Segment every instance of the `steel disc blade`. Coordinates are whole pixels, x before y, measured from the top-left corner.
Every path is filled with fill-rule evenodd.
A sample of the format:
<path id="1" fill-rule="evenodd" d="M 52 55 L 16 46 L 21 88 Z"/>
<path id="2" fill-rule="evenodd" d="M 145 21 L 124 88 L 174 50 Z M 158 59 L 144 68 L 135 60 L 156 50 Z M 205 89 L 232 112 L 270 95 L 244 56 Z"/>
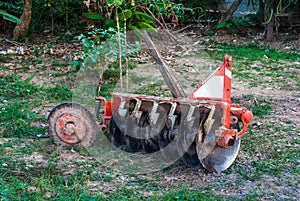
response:
<path id="1" fill-rule="evenodd" d="M 205 158 L 199 159 L 204 168 L 211 172 L 221 172 L 229 168 L 236 158 L 237 157 L 240 145 L 240 139 L 238 139 L 231 148 L 223 148 L 217 145 L 214 147 L 210 154 L 208 154 Z"/>
<path id="2" fill-rule="evenodd" d="M 114 117 L 111 117 L 109 128 L 109 138 L 113 145 L 117 147 L 124 146 L 125 144 L 125 137 L 120 129 L 116 123 L 114 119 Z"/>

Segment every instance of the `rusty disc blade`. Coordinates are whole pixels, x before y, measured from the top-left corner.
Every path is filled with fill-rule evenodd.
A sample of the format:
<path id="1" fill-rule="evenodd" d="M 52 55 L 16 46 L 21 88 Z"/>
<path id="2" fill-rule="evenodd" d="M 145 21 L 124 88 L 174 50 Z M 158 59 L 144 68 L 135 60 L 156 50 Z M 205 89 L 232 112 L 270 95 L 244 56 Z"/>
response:
<path id="1" fill-rule="evenodd" d="M 235 141 L 234 145 L 228 148 L 224 148 L 217 145 L 215 145 L 215 146 L 212 150 L 206 157 L 202 158 L 199 157 L 199 159 L 204 168 L 211 172 L 216 172 L 218 173 L 223 171 L 230 167 L 237 157 L 240 145 L 240 139 L 239 139 Z M 196 152 L 200 151 L 198 148 Z M 198 155 L 200 155 L 199 152 Z"/>

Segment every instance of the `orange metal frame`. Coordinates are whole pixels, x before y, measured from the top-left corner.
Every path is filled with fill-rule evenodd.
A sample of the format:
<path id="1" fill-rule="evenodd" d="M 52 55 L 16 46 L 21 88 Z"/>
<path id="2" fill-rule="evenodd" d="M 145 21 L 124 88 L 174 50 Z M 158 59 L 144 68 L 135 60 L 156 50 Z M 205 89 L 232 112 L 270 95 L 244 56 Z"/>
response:
<path id="1" fill-rule="evenodd" d="M 183 99 L 188 100 L 194 100 L 207 101 L 208 104 L 219 103 L 218 105 L 224 109 L 223 122 L 224 127 L 217 145 L 224 147 L 229 147 L 233 145 L 234 141 L 240 137 L 247 131 L 248 125 L 251 121 L 253 117 L 252 112 L 236 104 L 232 104 L 231 99 L 231 91 L 232 57 L 226 54 L 224 58 L 224 63 L 211 75 L 200 85 L 196 88 L 188 98 L 183 98 Z M 196 95 L 197 91 L 202 89 L 211 87 L 210 85 L 215 84 L 210 82 L 216 76 L 220 78 L 218 80 L 222 81 L 223 91 L 222 97 L 210 97 L 208 96 L 204 97 L 200 97 Z M 112 115 L 114 110 L 118 107 L 120 99 L 114 99 L 114 102 L 108 101 L 102 97 L 96 97 L 95 99 L 101 102 L 104 107 L 104 113 L 102 125 L 107 126 Z M 238 120 L 242 122 L 243 126 L 239 132 L 235 129 L 231 129 L 231 125 L 233 122 L 234 117 L 238 119 Z M 172 101 L 178 101 L 182 100 L 182 98 L 173 98 Z M 144 95 L 137 95 L 137 97 L 141 97 Z"/>

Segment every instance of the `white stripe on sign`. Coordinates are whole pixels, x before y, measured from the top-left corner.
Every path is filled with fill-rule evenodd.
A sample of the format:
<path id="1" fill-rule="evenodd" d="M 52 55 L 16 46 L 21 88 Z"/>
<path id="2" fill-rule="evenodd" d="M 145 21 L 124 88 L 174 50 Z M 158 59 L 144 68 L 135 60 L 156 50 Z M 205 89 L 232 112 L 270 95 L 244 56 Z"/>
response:
<path id="1" fill-rule="evenodd" d="M 225 74 L 228 78 L 232 79 L 232 72 L 226 68 L 225 69 Z"/>
<path id="2" fill-rule="evenodd" d="M 223 98 L 224 79 L 224 76 L 213 76 L 199 88 L 194 92 L 194 97 L 199 98 Z"/>

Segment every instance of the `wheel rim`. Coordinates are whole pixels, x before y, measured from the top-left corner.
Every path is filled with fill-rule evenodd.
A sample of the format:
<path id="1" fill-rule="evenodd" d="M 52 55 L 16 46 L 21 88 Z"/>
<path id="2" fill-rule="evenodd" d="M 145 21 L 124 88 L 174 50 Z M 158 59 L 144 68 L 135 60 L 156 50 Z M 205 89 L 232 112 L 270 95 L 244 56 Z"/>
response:
<path id="1" fill-rule="evenodd" d="M 75 103 L 63 103 L 53 108 L 48 117 L 48 132 L 50 137 L 54 143 L 65 146 L 69 146 L 78 145 L 86 147 L 90 146 L 93 144 L 97 134 L 97 126 L 95 118 L 93 116 L 87 109 L 80 105 Z"/>
<path id="2" fill-rule="evenodd" d="M 63 141 L 70 144 L 75 144 L 80 143 L 85 136 L 85 135 L 87 131 L 87 126 L 84 119 L 79 115 L 78 114 L 70 113 L 62 113 L 58 118 L 55 125 L 56 131 L 57 136 Z"/>

